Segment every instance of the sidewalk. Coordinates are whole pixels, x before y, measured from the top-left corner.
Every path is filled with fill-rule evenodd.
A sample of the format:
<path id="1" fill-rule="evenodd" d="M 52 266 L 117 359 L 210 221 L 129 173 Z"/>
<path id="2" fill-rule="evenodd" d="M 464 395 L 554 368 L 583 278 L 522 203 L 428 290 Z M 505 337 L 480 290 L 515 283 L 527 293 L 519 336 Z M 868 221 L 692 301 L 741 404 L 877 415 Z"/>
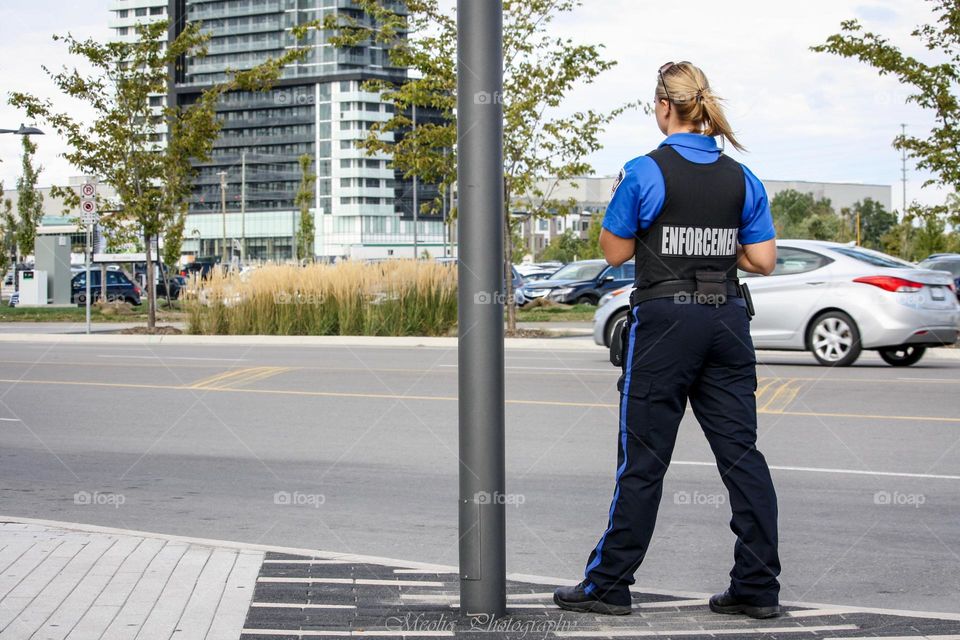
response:
<path id="1" fill-rule="evenodd" d="M 562 580 L 532 576 L 510 576 L 507 587 L 508 617 L 497 620 L 460 618 L 456 568 L 378 558 L 142 533 L 84 525 L 0 517 L 0 638 L 14 640 L 170 639 L 263 640 L 338 637 L 416 638 L 461 637 L 520 640 L 564 638 L 729 638 L 735 640 L 863 638 L 960 640 L 960 614 L 936 614 L 785 602 L 786 614 L 779 619 L 760 621 L 711 613 L 706 606 L 706 594 L 633 589 L 634 614 L 615 618 L 562 612 L 552 604 L 552 591 Z"/>
<path id="2" fill-rule="evenodd" d="M 120 533 L 102 533 L 55 528 L 43 525 L 3 522 L 0 528 L 0 639 L 77 640 L 135 638 L 227 638 L 239 637 L 263 557 L 263 552 L 205 546 L 162 538 Z"/>

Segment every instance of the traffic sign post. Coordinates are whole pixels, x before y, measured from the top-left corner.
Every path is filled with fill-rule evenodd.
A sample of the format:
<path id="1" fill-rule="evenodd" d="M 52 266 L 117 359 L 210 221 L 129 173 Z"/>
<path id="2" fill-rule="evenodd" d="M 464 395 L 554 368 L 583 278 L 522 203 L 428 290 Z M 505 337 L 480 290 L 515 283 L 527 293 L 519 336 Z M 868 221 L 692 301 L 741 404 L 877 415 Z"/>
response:
<path id="1" fill-rule="evenodd" d="M 92 234 L 93 226 L 99 221 L 96 199 L 96 183 L 91 180 L 81 185 L 81 214 L 80 219 L 86 230 L 85 263 L 85 294 L 86 334 L 91 334 L 91 276 L 90 271 L 92 248 Z"/>

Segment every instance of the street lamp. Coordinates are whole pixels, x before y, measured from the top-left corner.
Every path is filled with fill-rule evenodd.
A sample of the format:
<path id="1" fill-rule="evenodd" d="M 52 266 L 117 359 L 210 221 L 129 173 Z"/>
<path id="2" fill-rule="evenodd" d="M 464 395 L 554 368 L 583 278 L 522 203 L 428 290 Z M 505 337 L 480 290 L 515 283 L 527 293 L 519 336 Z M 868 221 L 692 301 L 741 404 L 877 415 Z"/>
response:
<path id="1" fill-rule="evenodd" d="M 29 135 L 45 135 L 43 131 L 35 127 L 27 127 L 21 123 L 20 127 L 17 129 L 0 129 L 0 134 L 12 133 L 11 134 L 28 136 Z M 12 252 L 13 265 L 14 290 L 19 292 L 18 273 L 18 265 L 16 252 L 16 246 L 14 243 L 13 254 Z"/>
<path id="2" fill-rule="evenodd" d="M 43 131 L 35 127 L 28 127 L 22 124 L 18 129 L 0 129 L 0 134 L 9 133 L 20 135 L 45 135 Z"/>

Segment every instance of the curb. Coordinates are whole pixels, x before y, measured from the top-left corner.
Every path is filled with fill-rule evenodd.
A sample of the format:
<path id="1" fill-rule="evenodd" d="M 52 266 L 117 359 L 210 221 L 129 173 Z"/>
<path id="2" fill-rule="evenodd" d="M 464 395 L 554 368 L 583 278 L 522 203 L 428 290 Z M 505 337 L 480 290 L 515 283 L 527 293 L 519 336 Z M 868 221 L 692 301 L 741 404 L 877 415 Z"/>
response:
<path id="1" fill-rule="evenodd" d="M 0 522 L 35 525 L 82 532 L 145 537 L 209 547 L 307 556 L 320 559 L 348 561 L 380 565 L 395 568 L 413 569 L 439 573 L 459 573 L 458 567 L 454 566 L 407 561 L 382 557 L 332 552 L 319 550 L 182 536 L 50 520 L 0 515 Z M 850 613 L 870 613 L 882 615 L 893 615 L 929 619 L 960 621 L 960 613 L 954 613 L 902 610 L 806 602 L 781 601 L 781 605 L 828 609 Z M 507 580 L 532 584 L 566 586 L 577 584 L 579 580 L 515 573 L 507 573 Z M 705 599 L 713 595 L 708 593 L 640 587 L 635 586 L 630 589 L 635 592 L 683 598 Z"/>
<path id="2" fill-rule="evenodd" d="M 414 348 L 457 349 L 458 337 L 440 337 L 314 336 L 213 335 L 182 334 L 178 335 L 76 334 L 24 333 L 0 333 L 0 343 L 27 343 L 92 345 L 177 346 L 263 346 L 282 347 L 286 346 L 315 347 Z M 505 349 L 522 350 L 555 350 L 606 353 L 606 348 L 597 345 L 591 340 L 570 339 L 584 336 L 559 335 L 551 338 L 505 338 Z M 926 358 L 942 361 L 960 360 L 960 348 L 934 348 L 927 351 Z M 757 353 L 761 356 L 789 356 L 809 358 L 812 363 L 812 355 L 802 351 L 768 350 L 759 349 Z"/>
<path id="3" fill-rule="evenodd" d="M 27 342 L 52 344 L 120 345 L 154 346 L 158 345 L 235 346 L 302 346 L 325 347 L 416 347 L 456 349 L 458 344 L 457 337 L 416 337 L 330 336 L 190 335 L 66 334 L 0 333 L 0 343 L 16 343 Z M 503 341 L 506 349 L 530 349 L 598 351 L 605 350 L 591 341 L 565 339 L 560 337 L 550 338 L 508 338 Z"/>

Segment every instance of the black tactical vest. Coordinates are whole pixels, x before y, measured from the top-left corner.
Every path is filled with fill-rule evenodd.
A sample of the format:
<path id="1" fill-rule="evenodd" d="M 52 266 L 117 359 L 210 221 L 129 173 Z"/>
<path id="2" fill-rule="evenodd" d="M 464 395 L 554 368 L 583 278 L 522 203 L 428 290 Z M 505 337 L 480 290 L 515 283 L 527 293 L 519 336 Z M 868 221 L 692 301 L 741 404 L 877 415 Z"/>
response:
<path id="1" fill-rule="evenodd" d="M 730 278 L 736 278 L 736 247 L 746 192 L 744 173 L 739 163 L 722 154 L 714 163 L 702 164 L 688 161 L 668 144 L 648 154 L 658 165 L 664 178 L 666 194 L 661 212 L 651 226 L 639 233 L 636 248 L 636 285 L 639 290 L 669 280 L 694 280 L 696 270 L 710 270 L 723 272 Z"/>

